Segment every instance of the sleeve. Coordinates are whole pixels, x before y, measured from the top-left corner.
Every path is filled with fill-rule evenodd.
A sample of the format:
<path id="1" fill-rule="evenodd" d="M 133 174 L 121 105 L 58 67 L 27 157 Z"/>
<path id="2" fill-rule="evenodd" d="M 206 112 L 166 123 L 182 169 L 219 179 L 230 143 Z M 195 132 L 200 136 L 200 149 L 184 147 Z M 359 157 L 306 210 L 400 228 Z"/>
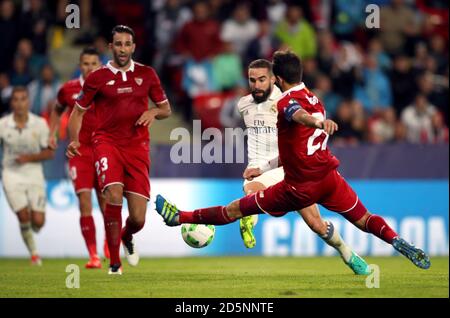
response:
<path id="1" fill-rule="evenodd" d="M 150 98 L 155 104 L 159 104 L 168 100 L 167 99 L 165 92 L 162 87 L 158 76 L 155 71 L 151 68 L 150 69 L 150 75 L 149 73 L 150 79 L 150 84 L 148 94 Z"/>
<path id="2" fill-rule="evenodd" d="M 94 99 L 96 94 L 100 87 L 100 81 L 99 83 L 97 72 L 93 72 L 87 77 L 76 101 L 76 105 L 82 109 L 86 110 L 89 109 Z"/>
<path id="3" fill-rule="evenodd" d="M 60 105 L 65 107 L 66 105 L 65 97 L 64 86 L 63 86 L 58 90 L 57 99 L 57 103 Z"/>
<path id="4" fill-rule="evenodd" d="M 282 107 L 285 119 L 289 122 L 291 122 L 293 116 L 298 110 L 303 109 L 297 100 L 293 99 L 290 99 L 287 105 L 288 106 Z"/>
<path id="5" fill-rule="evenodd" d="M 47 149 L 48 147 L 49 132 L 49 128 L 46 121 L 43 118 L 41 121 L 39 136 L 39 141 L 41 149 Z"/>

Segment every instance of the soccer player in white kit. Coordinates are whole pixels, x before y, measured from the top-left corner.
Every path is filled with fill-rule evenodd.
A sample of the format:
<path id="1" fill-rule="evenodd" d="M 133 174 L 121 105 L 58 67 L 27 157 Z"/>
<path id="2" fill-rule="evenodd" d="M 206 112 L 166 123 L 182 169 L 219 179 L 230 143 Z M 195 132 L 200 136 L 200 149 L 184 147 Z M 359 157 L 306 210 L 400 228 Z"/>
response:
<path id="1" fill-rule="evenodd" d="M 32 265 L 41 265 L 42 261 L 38 254 L 33 234 L 39 232 L 45 222 L 45 210 L 46 200 L 45 181 L 43 172 L 42 161 L 50 159 L 54 156 L 54 152 L 48 148 L 49 129 L 44 119 L 29 112 L 30 104 L 28 90 L 24 87 L 19 86 L 14 88 L 11 97 L 11 105 L 12 113 L 0 119 L 0 142 L 3 151 L 2 170 L 2 181 L 7 200 L 11 208 L 17 215 L 20 225 L 21 234 L 25 244 L 31 256 Z"/>
<path id="2" fill-rule="evenodd" d="M 251 94 L 243 97 L 239 100 L 237 107 L 244 120 L 248 134 L 248 165 L 243 174 L 245 180 L 243 184 L 244 193 L 248 194 L 263 190 L 283 180 L 284 176 L 284 171 L 278 160 L 277 121 L 277 109 L 276 102 L 281 96 L 281 92 L 275 84 L 275 78 L 272 73 L 272 65 L 268 60 L 261 59 L 251 62 L 248 68 L 248 75 Z M 317 205 L 315 204 L 298 211 L 307 225 L 328 244 L 337 250 L 346 264 L 357 274 L 365 275 L 370 273 L 367 263 L 348 247 L 334 227 L 332 223 L 321 218 Z M 252 215 L 240 219 L 240 232 L 246 248 L 252 248 L 256 245 L 253 229 L 257 221 L 257 215 Z M 253 169 L 260 169 L 263 173 L 254 179 L 250 177 Z"/>

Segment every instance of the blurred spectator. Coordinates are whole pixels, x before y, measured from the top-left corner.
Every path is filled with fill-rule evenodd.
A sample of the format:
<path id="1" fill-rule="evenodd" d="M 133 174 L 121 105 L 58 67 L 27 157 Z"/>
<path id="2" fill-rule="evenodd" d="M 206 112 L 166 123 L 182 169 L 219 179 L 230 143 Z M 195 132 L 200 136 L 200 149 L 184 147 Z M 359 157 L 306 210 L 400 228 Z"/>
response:
<path id="1" fill-rule="evenodd" d="M 234 6 L 235 1 L 233 0 L 210 0 L 208 1 L 210 8 L 210 16 L 214 19 L 221 23 L 230 17 L 232 11 Z"/>
<path id="2" fill-rule="evenodd" d="M 222 51 L 222 43 L 219 37 L 220 31 L 220 26 L 218 22 L 210 18 L 210 11 L 208 3 L 204 1 L 196 1 L 193 6 L 193 20 L 185 24 L 177 36 L 175 43 L 175 47 L 179 53 L 183 55 L 186 58 L 192 58 L 198 61 L 213 57 Z"/>
<path id="3" fill-rule="evenodd" d="M 397 123 L 395 111 L 393 108 L 389 107 L 381 111 L 380 114 L 369 119 L 368 123 L 369 131 L 369 135 L 368 137 L 370 142 L 376 144 L 393 142 L 395 138 L 395 134 Z"/>
<path id="4" fill-rule="evenodd" d="M 333 141 L 333 145 L 356 145 L 363 140 L 364 134 L 364 125 L 359 115 L 355 116 L 354 108 L 351 101 L 347 100 L 343 100 L 339 105 L 335 117 L 332 119 L 339 125 L 339 130 L 334 134 Z"/>
<path id="5" fill-rule="evenodd" d="M 326 117 L 331 118 L 335 117 L 338 105 L 341 101 L 341 97 L 334 92 L 332 88 L 332 84 L 330 79 L 327 75 L 319 74 L 316 78 L 314 92 L 324 105 L 327 115 Z"/>
<path id="6" fill-rule="evenodd" d="M 0 117 L 4 115 L 5 113 L 9 112 L 9 102 L 11 95 L 13 87 L 10 84 L 9 78 L 7 74 L 5 73 L 0 73 Z"/>
<path id="7" fill-rule="evenodd" d="M 280 45 L 279 41 L 274 37 L 271 31 L 271 26 L 268 20 L 263 20 L 259 22 L 259 32 L 258 36 L 249 43 L 245 57 L 245 65 L 247 65 L 252 61 L 257 59 L 262 58 L 270 60 L 273 54 Z"/>
<path id="8" fill-rule="evenodd" d="M 107 42 L 106 38 L 102 37 L 103 36 L 100 36 L 96 37 L 93 43 L 93 45 L 99 54 L 100 60 L 102 64 L 102 65 L 106 65 L 108 61 L 112 59 L 112 56 L 108 46 L 108 42 Z"/>
<path id="9" fill-rule="evenodd" d="M 2 0 L 0 3 L 0 32 L 1 36 L 0 47 L 0 72 L 9 71 L 13 60 L 14 52 L 11 48 L 15 48 L 18 38 L 18 25 L 17 20 L 15 17 L 15 10 L 14 3 L 10 0 Z"/>
<path id="10" fill-rule="evenodd" d="M 415 98 L 415 99 L 413 104 L 405 108 L 401 115 L 401 119 L 402 123 L 406 126 L 406 133 L 407 141 L 413 143 L 429 143 L 433 142 L 434 138 L 434 134 L 433 130 L 432 119 L 436 111 L 435 106 L 429 103 L 425 95 L 419 93 Z"/>
<path id="11" fill-rule="evenodd" d="M 394 58 L 393 70 L 390 73 L 390 81 L 392 90 L 393 100 L 393 105 L 395 108 L 397 115 L 399 115 L 403 109 L 413 101 L 414 97 L 412 93 L 416 91 L 417 87 L 414 78 L 414 74 L 411 67 L 411 61 L 407 56 L 403 55 L 399 55 Z"/>
<path id="12" fill-rule="evenodd" d="M 32 42 L 28 39 L 21 39 L 18 43 L 16 56 L 18 56 L 25 59 L 27 63 L 27 69 L 32 77 L 35 78 L 39 76 L 39 73 L 44 64 L 48 63 L 47 58 L 43 55 L 35 54 L 33 49 Z"/>
<path id="13" fill-rule="evenodd" d="M 441 113 L 437 112 L 433 114 L 432 119 L 432 125 L 434 138 L 433 141 L 435 143 L 448 143 L 449 141 L 449 130 L 447 126 L 446 126 Z"/>
<path id="14" fill-rule="evenodd" d="M 46 54 L 47 50 L 47 36 L 49 28 L 51 22 L 51 18 L 49 13 L 44 6 L 42 0 L 29 0 L 30 8 L 22 15 L 20 24 L 21 32 L 21 36 L 30 39 L 33 44 L 33 48 L 37 54 Z"/>
<path id="15" fill-rule="evenodd" d="M 268 18 L 272 25 L 276 25 L 282 21 L 286 13 L 287 8 L 286 3 L 282 0 L 268 0 L 267 8 L 267 12 Z"/>
<path id="16" fill-rule="evenodd" d="M 449 19 L 448 0 L 416 0 L 415 3 L 416 6 L 425 16 L 422 34 L 423 37 L 427 38 L 433 35 L 438 34 L 448 41 L 449 37 L 448 29 L 449 27 Z"/>
<path id="17" fill-rule="evenodd" d="M 29 84 L 32 80 L 33 79 L 29 73 L 27 67 L 27 62 L 25 58 L 18 56 L 14 59 L 13 65 L 13 69 L 10 75 L 11 84 L 14 86 L 25 86 Z"/>
<path id="18" fill-rule="evenodd" d="M 252 40 L 256 38 L 259 32 L 259 26 L 257 22 L 251 16 L 249 6 L 245 3 L 241 3 L 236 6 L 234 10 L 231 18 L 226 20 L 222 26 L 221 35 L 221 40 L 224 42 L 229 42 L 232 44 L 234 51 L 240 55 L 240 56 L 244 56 L 245 51 Z"/>
<path id="19" fill-rule="evenodd" d="M 365 1 L 359 0 L 333 0 L 334 10 L 334 19 L 333 30 L 337 38 L 341 40 L 351 41 L 355 41 L 355 32 L 364 22 L 366 17 L 365 10 L 366 5 Z"/>
<path id="20" fill-rule="evenodd" d="M 368 113 L 376 112 L 380 108 L 385 108 L 392 105 L 392 96 L 390 84 L 388 77 L 382 72 L 377 63 L 377 60 L 375 56 L 370 54 L 366 56 L 365 65 L 361 75 L 361 82 L 355 87 L 355 98 L 361 102 Z"/>
<path id="21" fill-rule="evenodd" d="M 437 66 L 437 73 L 442 74 L 444 74 L 448 65 L 448 51 L 446 47 L 446 43 L 444 38 L 440 35 L 436 34 L 431 37 L 430 42 L 430 53 L 436 62 Z"/>
<path id="22" fill-rule="evenodd" d="M 282 44 L 284 46 L 290 49 L 298 55 L 302 59 L 315 57 L 317 52 L 316 34 L 313 28 L 303 15 L 303 9 L 297 5 L 290 5 L 287 9 L 285 19 L 279 23 L 275 30 L 275 34 Z"/>
<path id="23" fill-rule="evenodd" d="M 330 74 L 333 68 L 335 55 L 336 55 L 338 50 L 338 46 L 331 32 L 327 30 L 323 30 L 318 33 L 318 53 L 317 55 L 318 67 L 321 72 L 325 74 Z"/>
<path id="24" fill-rule="evenodd" d="M 316 59 L 311 58 L 307 58 L 302 61 L 303 67 L 303 75 L 302 80 L 305 84 L 306 86 L 313 89 L 316 82 L 316 80 L 320 73 L 317 67 L 317 64 Z"/>
<path id="25" fill-rule="evenodd" d="M 331 76 L 333 81 L 333 86 L 337 94 L 339 94 L 341 97 L 350 99 L 353 98 L 355 83 L 356 85 L 357 75 L 360 71 L 360 69 L 362 62 L 362 58 L 360 53 L 353 44 L 348 42 L 344 42 L 339 49 L 337 53 L 334 57 L 334 61 L 333 68 L 331 72 Z"/>
<path id="26" fill-rule="evenodd" d="M 243 74 L 242 62 L 239 55 L 234 51 L 231 44 L 225 43 L 224 45 L 225 49 L 224 52 L 215 57 L 212 61 L 212 74 L 215 88 L 220 91 L 233 89 L 237 87 L 245 87 L 245 82 Z"/>
<path id="27" fill-rule="evenodd" d="M 448 74 L 446 77 L 437 75 L 430 72 L 425 72 L 418 77 L 418 84 L 419 92 L 425 95 L 431 104 L 436 105 L 443 114 L 447 117 L 448 115 L 448 100 L 449 98 L 448 93 L 449 89 Z"/>
<path id="28" fill-rule="evenodd" d="M 378 38 L 374 38 L 369 41 L 368 49 L 368 53 L 374 55 L 377 60 L 377 62 L 382 71 L 388 71 L 391 67 L 391 60 L 388 54 L 385 52 L 381 42 Z"/>
<path id="29" fill-rule="evenodd" d="M 418 36 L 419 30 L 419 24 L 418 26 L 416 15 L 413 10 L 406 5 L 403 0 L 392 0 L 391 4 L 381 8 L 380 15 L 380 23 L 381 27 L 380 32 L 380 39 L 387 52 L 391 54 L 398 54 L 404 49 L 411 52 L 411 45 L 407 48 L 407 42 L 412 43 L 415 37 Z"/>
<path id="30" fill-rule="evenodd" d="M 45 64 L 41 70 L 40 77 L 30 83 L 28 87 L 31 104 L 31 112 L 38 115 L 42 116 L 46 116 L 51 112 L 51 108 L 56 98 L 59 89 L 61 84 L 57 79 L 53 69 L 49 64 Z"/>
<path id="31" fill-rule="evenodd" d="M 426 42 L 417 42 L 415 46 L 413 62 L 413 69 L 416 74 L 422 73 L 426 70 L 428 57 L 428 49 L 425 43 Z"/>

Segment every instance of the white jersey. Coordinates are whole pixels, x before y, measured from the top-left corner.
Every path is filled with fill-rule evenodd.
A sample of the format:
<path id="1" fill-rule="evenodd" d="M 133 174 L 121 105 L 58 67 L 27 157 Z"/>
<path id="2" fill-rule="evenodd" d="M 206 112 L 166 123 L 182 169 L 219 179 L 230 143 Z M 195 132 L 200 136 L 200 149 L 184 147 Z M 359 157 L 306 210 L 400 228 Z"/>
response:
<path id="1" fill-rule="evenodd" d="M 260 167 L 269 160 L 278 157 L 277 122 L 277 108 L 276 103 L 281 96 L 281 92 L 277 86 L 274 86 L 272 93 L 266 101 L 258 104 L 254 100 L 252 95 L 250 94 L 241 98 L 238 103 L 238 109 L 245 122 L 248 134 L 248 167 Z"/>
<path id="2" fill-rule="evenodd" d="M 28 184 L 43 185 L 44 181 L 43 166 L 41 162 L 31 162 L 23 164 L 18 164 L 15 160 L 19 155 L 38 153 L 43 149 L 48 148 L 49 129 L 46 121 L 42 118 L 31 113 L 29 113 L 28 121 L 23 129 L 17 128 L 16 123 L 13 118 L 12 114 L 6 116 L 0 119 L 0 142 L 3 152 L 2 169 L 2 179 L 19 184 Z"/>

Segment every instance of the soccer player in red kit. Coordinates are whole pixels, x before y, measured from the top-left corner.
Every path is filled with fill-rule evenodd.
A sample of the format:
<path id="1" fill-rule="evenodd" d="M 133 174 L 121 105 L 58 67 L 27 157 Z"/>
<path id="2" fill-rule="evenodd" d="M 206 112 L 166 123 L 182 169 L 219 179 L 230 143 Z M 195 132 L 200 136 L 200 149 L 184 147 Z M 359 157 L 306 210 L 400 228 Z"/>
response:
<path id="1" fill-rule="evenodd" d="M 415 247 L 398 236 L 383 218 L 368 211 L 350 186 L 337 170 L 339 162 L 327 147 L 328 138 L 338 129 L 337 124 L 331 120 L 326 119 L 324 107 L 318 98 L 308 90 L 302 82 L 302 66 L 299 58 L 291 52 L 275 52 L 273 60 L 273 72 L 283 93 L 277 104 L 278 114 L 277 128 L 278 132 L 279 161 L 283 164 L 285 175 L 284 180 L 264 190 L 250 194 L 225 206 L 217 206 L 188 212 L 179 210 L 158 194 L 156 201 L 156 209 L 168 226 L 175 226 L 184 223 L 212 224 L 219 225 L 230 223 L 238 219 L 249 215 L 265 213 L 275 216 L 281 216 L 290 211 L 298 210 L 316 203 L 340 214 L 363 231 L 373 234 L 390 244 L 420 268 L 427 269 L 430 265 L 429 257 L 420 249 Z M 246 170 L 246 178 L 256 177 L 262 173 L 258 167 Z"/>
<path id="2" fill-rule="evenodd" d="M 80 143 L 80 151 L 83 155 L 69 159 L 69 174 L 72 180 L 79 203 L 80 214 L 80 223 L 81 231 L 89 253 L 90 259 L 85 268 L 102 268 L 100 259 L 97 253 L 96 238 L 96 230 L 94 220 L 92 216 L 92 203 L 91 192 L 95 187 L 97 194 L 97 198 L 102 214 L 105 206 L 105 201 L 100 191 L 95 173 L 94 162 L 94 158 L 91 137 L 95 127 L 95 115 L 93 111 L 89 111 L 84 117 L 79 139 Z M 66 108 L 69 113 L 73 110 L 77 98 L 82 88 L 84 82 L 89 73 L 101 66 L 99 54 L 95 48 L 85 48 L 80 55 L 80 62 L 79 66 L 81 71 L 80 77 L 66 82 L 60 89 L 57 96 L 57 102 L 51 113 L 50 120 L 50 131 L 49 146 L 55 150 L 57 146 L 57 134 L 62 115 Z M 109 252 L 106 239 L 104 245 L 104 253 L 106 258 L 109 258 Z"/>
<path id="3" fill-rule="evenodd" d="M 86 110 L 92 107 L 96 117 L 96 128 L 92 138 L 93 142 L 96 172 L 102 190 L 106 197 L 105 218 L 105 228 L 110 254 L 110 265 L 109 274 L 122 274 L 121 262 L 119 254 L 120 242 L 122 241 L 128 262 L 132 266 L 137 266 L 139 258 L 132 235 L 144 227 L 147 204 L 150 194 L 149 170 L 150 166 L 149 147 L 149 127 L 154 119 L 166 119 L 171 113 L 170 105 L 162 88 L 158 77 L 153 68 L 134 62 L 131 57 L 135 49 L 135 32 L 128 26 L 119 25 L 112 29 L 112 42 L 109 44 L 113 54 L 113 60 L 108 62 L 107 65 L 93 72 L 88 76 L 69 120 L 69 132 L 71 140 L 66 153 L 69 158 L 82 155 L 78 136 L 82 120 Z M 121 215 L 123 196 L 127 198 L 129 215 L 123 230 Z M 156 106 L 149 109 L 149 97 Z"/>

